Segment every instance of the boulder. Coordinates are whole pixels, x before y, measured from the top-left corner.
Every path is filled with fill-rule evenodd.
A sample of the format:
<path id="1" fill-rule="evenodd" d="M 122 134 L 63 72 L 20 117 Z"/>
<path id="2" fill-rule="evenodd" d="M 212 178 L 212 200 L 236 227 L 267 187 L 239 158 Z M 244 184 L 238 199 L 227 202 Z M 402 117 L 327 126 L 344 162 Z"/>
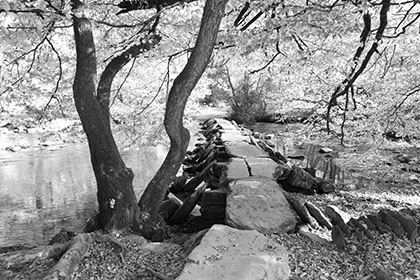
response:
<path id="1" fill-rule="evenodd" d="M 286 232 L 293 230 L 296 224 L 296 219 L 295 215 L 278 184 L 274 181 L 266 178 L 256 177 L 247 177 L 249 178 L 236 180 L 230 183 L 228 187 L 228 192 L 226 208 L 226 224 L 239 229 L 255 229 L 263 233 Z"/>
<path id="2" fill-rule="evenodd" d="M 288 265 L 288 257 L 285 248 L 262 234 L 254 230 L 239 230 L 223 225 L 214 225 L 203 237 L 200 244 L 192 250 L 188 257 L 189 261 L 184 267 L 177 280 L 194 280 L 198 279 L 203 280 L 230 280 L 234 279 L 249 280 L 265 279 L 266 280 L 284 280 L 289 279 L 290 269 Z"/>

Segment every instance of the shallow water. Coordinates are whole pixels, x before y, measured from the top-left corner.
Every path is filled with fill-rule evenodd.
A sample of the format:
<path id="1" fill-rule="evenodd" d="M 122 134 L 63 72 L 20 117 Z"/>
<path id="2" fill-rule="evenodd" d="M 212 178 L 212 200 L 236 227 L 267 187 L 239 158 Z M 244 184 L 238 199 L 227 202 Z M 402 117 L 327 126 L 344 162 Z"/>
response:
<path id="1" fill-rule="evenodd" d="M 295 143 L 296 135 L 300 133 L 300 131 L 304 125 L 300 124 L 292 124 L 262 123 L 258 123 L 246 126 L 249 128 L 254 130 L 252 131 L 274 135 L 272 142 L 276 145 L 276 149 L 285 156 L 287 157 L 290 162 L 302 168 L 312 168 L 316 169 L 316 176 L 324 179 L 328 179 L 337 185 L 342 185 L 350 183 L 353 183 L 354 179 L 351 175 L 337 165 L 334 160 L 333 156 L 325 154 L 319 152 L 323 146 L 319 145 L 309 144 L 298 145 Z"/>
<path id="2" fill-rule="evenodd" d="M 13 143 L 13 135 L 8 137 L 1 135 L 0 164 L 0 247 L 21 244 L 45 244 L 63 227 L 68 230 L 81 231 L 86 221 L 97 210 L 96 183 L 90 162 L 88 144 L 70 144 L 42 146 L 11 152 L 4 149 L 7 144 Z M 135 175 L 134 182 L 135 192 L 138 198 L 154 175 L 167 154 L 167 146 L 146 146 L 133 151 L 122 152 L 122 156 L 127 166 L 133 169 Z M 30 146 L 32 139 L 24 139 Z"/>

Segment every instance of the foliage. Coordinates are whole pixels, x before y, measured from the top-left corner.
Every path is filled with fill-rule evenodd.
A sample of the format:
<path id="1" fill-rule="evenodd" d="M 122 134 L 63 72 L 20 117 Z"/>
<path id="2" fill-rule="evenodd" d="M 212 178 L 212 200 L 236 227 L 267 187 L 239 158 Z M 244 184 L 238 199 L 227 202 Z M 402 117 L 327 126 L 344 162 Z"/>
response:
<path id="1" fill-rule="evenodd" d="M 230 116 L 229 117 L 239 123 L 254 123 L 259 118 L 263 117 L 266 113 L 266 103 L 264 99 L 265 93 L 265 83 L 261 83 L 261 77 L 256 84 L 251 82 L 249 75 L 245 75 L 243 79 L 239 83 L 239 85 L 235 87 L 230 83 L 232 87 L 232 95 L 230 96 L 229 103 L 231 110 Z"/>

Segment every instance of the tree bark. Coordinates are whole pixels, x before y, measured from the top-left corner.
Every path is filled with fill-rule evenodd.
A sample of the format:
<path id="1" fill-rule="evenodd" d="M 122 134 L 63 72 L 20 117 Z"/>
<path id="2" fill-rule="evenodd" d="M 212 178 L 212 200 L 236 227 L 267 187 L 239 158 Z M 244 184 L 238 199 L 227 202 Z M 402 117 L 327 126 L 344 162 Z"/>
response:
<path id="1" fill-rule="evenodd" d="M 175 80 L 169 94 L 167 102 L 164 123 L 166 131 L 170 139 L 170 148 L 168 154 L 157 173 L 147 187 L 139 202 L 142 213 L 141 217 L 146 224 L 153 226 L 159 226 L 156 222 L 161 220 L 158 215 L 158 211 L 163 199 L 170 184 L 178 171 L 185 156 L 190 137 L 189 131 L 183 125 L 183 119 L 184 111 L 187 100 L 208 64 L 210 60 L 217 36 L 221 20 L 223 16 L 227 0 L 207 0 L 206 2 L 199 32 L 195 46 L 185 67 Z"/>
<path id="2" fill-rule="evenodd" d="M 97 91 L 97 100 L 101 105 L 105 116 L 107 120 L 109 126 L 109 115 L 110 97 L 111 87 L 114 79 L 117 74 L 132 58 L 137 56 L 142 53 L 150 50 L 159 43 L 162 37 L 156 33 L 150 33 L 138 44 L 132 46 L 123 52 L 119 55 L 115 57 L 108 63 L 106 67 L 102 73 L 98 84 Z"/>
<path id="3" fill-rule="evenodd" d="M 132 170 L 126 167 L 120 155 L 110 128 L 108 113 L 98 101 L 96 92 L 97 64 L 95 45 L 93 38 L 91 22 L 84 15 L 84 4 L 77 0 L 72 0 L 74 14 L 73 19 L 77 58 L 76 71 L 73 87 L 74 98 L 77 111 L 81 120 L 83 128 L 87 136 L 90 150 L 91 161 L 96 178 L 98 190 L 97 194 L 99 206 L 99 226 L 107 231 L 122 233 L 126 232 L 131 228 L 135 229 L 138 224 L 139 209 L 137 205 L 132 183 L 134 176 Z"/>

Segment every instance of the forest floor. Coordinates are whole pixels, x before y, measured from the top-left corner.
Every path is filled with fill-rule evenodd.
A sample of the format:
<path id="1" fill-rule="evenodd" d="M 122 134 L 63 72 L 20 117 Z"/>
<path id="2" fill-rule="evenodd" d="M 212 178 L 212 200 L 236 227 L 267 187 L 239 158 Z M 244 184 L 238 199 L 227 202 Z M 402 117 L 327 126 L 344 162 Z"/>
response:
<path id="1" fill-rule="evenodd" d="M 331 148 L 336 152 L 334 156 L 337 164 L 354 178 L 338 185 L 335 193 L 320 195 L 300 195 L 302 200 L 311 202 L 322 209 L 327 205 L 334 205 L 355 218 L 365 214 L 376 213 L 381 209 L 388 209 L 392 210 L 409 209 L 418 224 L 420 223 L 420 145 L 404 142 L 391 142 L 386 140 L 380 145 L 365 145 L 361 148 L 343 148 L 335 141 L 320 143 Z M 272 238 L 285 246 L 289 254 L 290 279 L 328 279 L 332 280 L 357 279 L 363 280 L 376 279 L 394 279 L 403 280 L 420 279 L 420 236 L 413 244 L 406 238 L 397 238 L 392 234 L 375 234 L 374 240 L 350 238 L 345 249 L 340 251 L 333 243 L 319 243 L 297 233 L 289 234 L 272 234 Z M 181 247 L 172 247 L 167 251 L 154 252 L 143 247 L 145 240 L 133 240 L 120 241 L 125 247 L 123 255 L 115 250 L 114 246 L 105 242 L 93 242 L 84 258 L 73 275 L 74 279 L 175 279 L 188 259 Z M 52 258 L 28 262 L 6 269 L 0 262 L 0 279 L 41 279 L 56 262 Z M 331 240 L 330 230 L 320 229 L 313 232 L 326 239 Z M 374 278 L 377 270 L 386 272 L 390 278 Z M 310 142 L 319 143 L 319 138 Z"/>

